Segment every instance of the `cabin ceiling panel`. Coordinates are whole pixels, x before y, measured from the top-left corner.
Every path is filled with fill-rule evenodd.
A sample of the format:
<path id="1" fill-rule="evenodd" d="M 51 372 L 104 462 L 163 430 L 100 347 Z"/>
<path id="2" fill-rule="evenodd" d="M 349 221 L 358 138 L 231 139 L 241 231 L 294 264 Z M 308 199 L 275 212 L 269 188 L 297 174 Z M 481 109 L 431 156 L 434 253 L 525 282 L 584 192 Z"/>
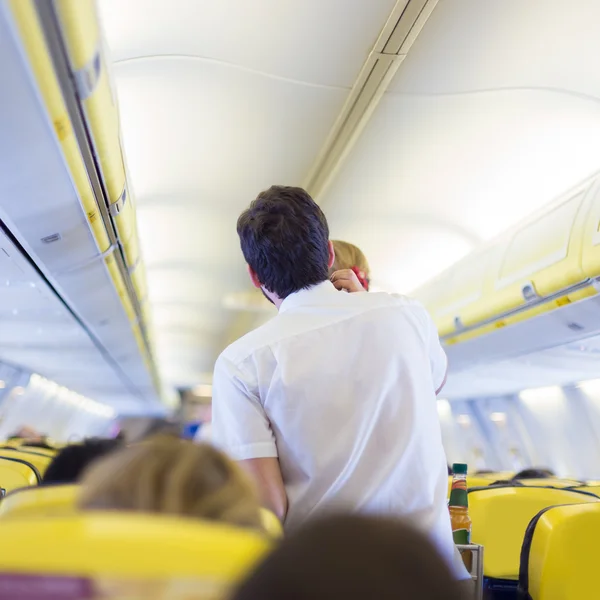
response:
<path id="1" fill-rule="evenodd" d="M 115 73 L 120 108 L 124 146 L 133 183 L 140 206 L 147 195 L 190 195 L 197 202 L 213 203 L 213 199 L 230 207 L 243 205 L 260 189 L 276 181 L 300 184 L 345 98 L 347 91 L 313 86 L 306 86 L 191 58 L 159 58 L 151 60 L 117 65 Z M 204 191 L 204 197 L 196 196 Z"/>
<path id="2" fill-rule="evenodd" d="M 328 85 L 350 87 L 361 65 L 394 5 L 396 0 L 308 0 L 300 2 L 285 0 L 155 0 L 100 0 L 99 8 L 112 58 L 116 62 L 143 56 L 173 54 L 198 56 L 226 62 L 281 77 Z"/>
<path id="3" fill-rule="evenodd" d="M 594 58 L 600 55 L 600 38 L 597 27 L 600 17 L 600 3 L 591 0 L 527 0 L 504 0 L 492 2 L 477 0 L 443 0 L 438 3 L 389 90 L 416 94 L 463 93 L 468 91 L 507 88 L 555 88 L 600 97 L 600 82 Z"/>

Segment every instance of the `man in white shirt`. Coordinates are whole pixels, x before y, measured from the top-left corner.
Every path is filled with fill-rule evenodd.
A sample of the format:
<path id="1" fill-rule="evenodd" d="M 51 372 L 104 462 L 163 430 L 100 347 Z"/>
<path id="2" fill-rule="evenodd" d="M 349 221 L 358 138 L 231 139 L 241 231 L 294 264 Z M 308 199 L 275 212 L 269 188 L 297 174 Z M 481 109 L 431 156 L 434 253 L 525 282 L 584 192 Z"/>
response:
<path id="1" fill-rule="evenodd" d="M 325 215 L 305 191 L 298 188 L 274 186 L 261 194 L 239 218 L 237 228 L 251 280 L 279 310 L 278 316 L 230 345 L 216 361 L 213 384 L 213 440 L 254 475 L 265 504 L 277 513 L 290 529 L 327 510 L 341 510 L 406 517 L 429 533 L 450 564 L 455 557 L 447 504 L 447 469 L 436 405 L 436 395 L 444 384 L 447 364 L 434 324 L 421 304 L 407 298 L 383 293 L 340 293 L 327 277 L 334 255 Z"/>

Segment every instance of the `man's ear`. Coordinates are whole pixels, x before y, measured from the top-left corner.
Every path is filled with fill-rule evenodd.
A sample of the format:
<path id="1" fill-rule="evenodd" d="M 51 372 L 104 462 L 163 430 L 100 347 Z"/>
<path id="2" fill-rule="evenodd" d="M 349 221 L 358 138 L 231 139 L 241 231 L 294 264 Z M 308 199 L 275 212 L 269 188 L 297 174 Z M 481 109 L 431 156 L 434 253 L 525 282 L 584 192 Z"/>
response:
<path id="1" fill-rule="evenodd" d="M 335 252 L 334 248 L 333 243 L 332 241 L 328 241 L 329 256 L 328 265 L 329 270 L 335 262 Z"/>
<path id="2" fill-rule="evenodd" d="M 263 286 L 262 285 L 257 275 L 250 265 L 247 265 L 247 268 L 249 276 L 253 285 L 257 288 L 261 288 Z"/>

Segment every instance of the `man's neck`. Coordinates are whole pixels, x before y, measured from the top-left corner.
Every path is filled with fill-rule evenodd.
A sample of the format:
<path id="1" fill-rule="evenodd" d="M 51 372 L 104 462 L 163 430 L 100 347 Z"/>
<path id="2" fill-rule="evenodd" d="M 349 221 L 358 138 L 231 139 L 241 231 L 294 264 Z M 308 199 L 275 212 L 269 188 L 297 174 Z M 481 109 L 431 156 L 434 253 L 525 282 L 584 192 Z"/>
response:
<path id="1" fill-rule="evenodd" d="M 264 287 L 260 287 L 261 291 L 265 298 L 270 302 L 276 307 L 278 311 L 283 301 L 277 294 L 269 292 L 264 289 Z"/>

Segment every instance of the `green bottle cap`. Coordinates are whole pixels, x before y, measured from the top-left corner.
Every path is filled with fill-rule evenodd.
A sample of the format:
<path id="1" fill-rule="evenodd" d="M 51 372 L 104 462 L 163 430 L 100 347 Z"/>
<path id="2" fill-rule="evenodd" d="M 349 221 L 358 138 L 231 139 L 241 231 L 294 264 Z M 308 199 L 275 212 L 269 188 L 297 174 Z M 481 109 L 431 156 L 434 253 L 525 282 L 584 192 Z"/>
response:
<path id="1" fill-rule="evenodd" d="M 461 463 L 454 463 L 452 467 L 453 474 L 460 475 L 467 475 L 468 468 L 467 464 Z"/>

